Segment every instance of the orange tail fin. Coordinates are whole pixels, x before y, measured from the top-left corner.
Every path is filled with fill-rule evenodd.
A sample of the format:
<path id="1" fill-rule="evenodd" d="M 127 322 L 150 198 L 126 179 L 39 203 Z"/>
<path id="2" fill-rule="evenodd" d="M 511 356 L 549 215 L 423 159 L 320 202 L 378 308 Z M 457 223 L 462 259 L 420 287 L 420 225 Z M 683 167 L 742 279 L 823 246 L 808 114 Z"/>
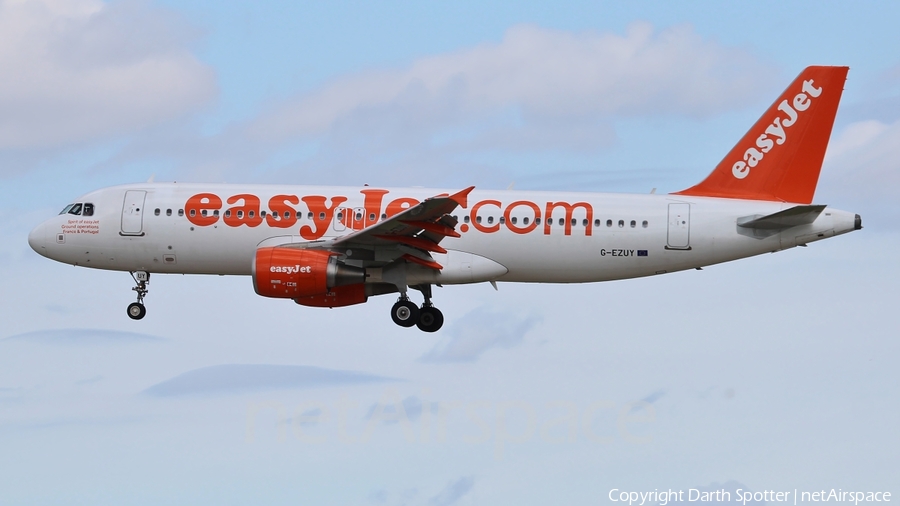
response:
<path id="1" fill-rule="evenodd" d="M 710 175 L 700 183 L 675 194 L 742 199 L 779 201 L 807 204 L 812 202 L 826 149 L 849 67 L 810 66 L 801 73 L 716 167 Z"/>

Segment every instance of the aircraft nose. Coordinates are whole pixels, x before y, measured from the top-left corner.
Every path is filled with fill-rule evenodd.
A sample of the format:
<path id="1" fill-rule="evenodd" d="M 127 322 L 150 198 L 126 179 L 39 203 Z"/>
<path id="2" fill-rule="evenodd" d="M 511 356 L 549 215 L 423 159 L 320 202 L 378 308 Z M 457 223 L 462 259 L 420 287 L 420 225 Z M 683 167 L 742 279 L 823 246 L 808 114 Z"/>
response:
<path id="1" fill-rule="evenodd" d="M 43 256 L 46 256 L 46 238 L 47 234 L 46 232 L 47 228 L 46 223 L 42 223 L 33 229 L 28 236 L 28 242 L 30 246 L 34 251 Z"/>

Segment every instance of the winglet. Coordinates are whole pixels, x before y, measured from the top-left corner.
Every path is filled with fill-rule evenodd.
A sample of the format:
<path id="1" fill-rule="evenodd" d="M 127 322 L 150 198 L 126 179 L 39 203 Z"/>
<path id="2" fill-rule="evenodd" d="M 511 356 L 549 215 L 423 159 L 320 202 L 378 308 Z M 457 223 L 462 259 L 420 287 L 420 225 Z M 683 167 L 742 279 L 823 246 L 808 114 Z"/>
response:
<path id="1" fill-rule="evenodd" d="M 812 202 L 825 153 L 849 67 L 810 66 L 806 68 L 790 85 L 716 167 L 712 173 L 699 184 L 675 194 L 680 195 L 775 201 L 808 204 Z"/>
<path id="2" fill-rule="evenodd" d="M 474 190 L 475 186 L 471 186 L 454 194 L 449 196 L 448 198 L 456 203 L 463 208 L 467 208 L 467 198 L 469 193 Z"/>

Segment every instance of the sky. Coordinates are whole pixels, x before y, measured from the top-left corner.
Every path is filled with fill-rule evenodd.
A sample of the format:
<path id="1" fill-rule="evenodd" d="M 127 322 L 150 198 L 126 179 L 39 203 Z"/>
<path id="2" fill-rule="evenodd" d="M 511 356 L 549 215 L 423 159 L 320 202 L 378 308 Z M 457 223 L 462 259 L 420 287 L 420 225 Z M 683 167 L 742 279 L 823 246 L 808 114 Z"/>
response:
<path id="1" fill-rule="evenodd" d="M 900 177 L 900 12 L 890 3 L 788 2 L 556 2 L 308 2 L 0 0 L 0 295 L 0 504 L 342 504 L 355 505 L 614 504 L 621 491 L 810 491 L 827 490 L 900 492 L 898 326 L 895 312 L 900 213 L 893 200 Z M 133 283 L 128 274 L 72 268 L 38 256 L 27 246 L 27 232 L 83 193 L 109 185 L 147 181 L 466 187 L 658 193 L 679 191 L 703 179 L 802 68 L 813 63 L 851 67 L 814 202 L 862 214 L 864 230 L 808 246 L 693 271 L 641 279 L 582 285 L 501 284 L 446 287 L 434 292 L 446 325 L 434 336 L 394 326 L 387 318 L 392 296 L 372 298 L 366 305 L 327 310 L 257 297 L 247 277 L 153 276 L 146 319 L 134 323 L 125 314 Z"/>

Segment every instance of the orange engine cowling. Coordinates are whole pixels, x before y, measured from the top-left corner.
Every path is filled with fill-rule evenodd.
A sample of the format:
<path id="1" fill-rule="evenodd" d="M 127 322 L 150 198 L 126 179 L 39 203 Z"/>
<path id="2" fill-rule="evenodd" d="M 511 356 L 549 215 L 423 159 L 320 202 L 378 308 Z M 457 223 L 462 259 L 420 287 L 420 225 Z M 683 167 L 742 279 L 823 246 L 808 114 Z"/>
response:
<path id="1" fill-rule="evenodd" d="M 365 283 L 365 269 L 358 267 L 348 266 L 339 262 L 333 253 L 321 250 L 313 250 L 282 247 L 264 247 L 257 250 L 252 271 L 254 288 L 257 294 L 268 297 L 295 299 L 305 297 L 325 296 L 333 288 Z"/>
<path id="2" fill-rule="evenodd" d="M 298 304 L 305 306 L 316 307 L 326 307 L 330 308 L 347 306 L 366 302 L 368 297 L 366 291 L 366 285 L 362 284 L 354 284 L 333 288 L 324 294 L 295 298 L 294 301 Z"/>

